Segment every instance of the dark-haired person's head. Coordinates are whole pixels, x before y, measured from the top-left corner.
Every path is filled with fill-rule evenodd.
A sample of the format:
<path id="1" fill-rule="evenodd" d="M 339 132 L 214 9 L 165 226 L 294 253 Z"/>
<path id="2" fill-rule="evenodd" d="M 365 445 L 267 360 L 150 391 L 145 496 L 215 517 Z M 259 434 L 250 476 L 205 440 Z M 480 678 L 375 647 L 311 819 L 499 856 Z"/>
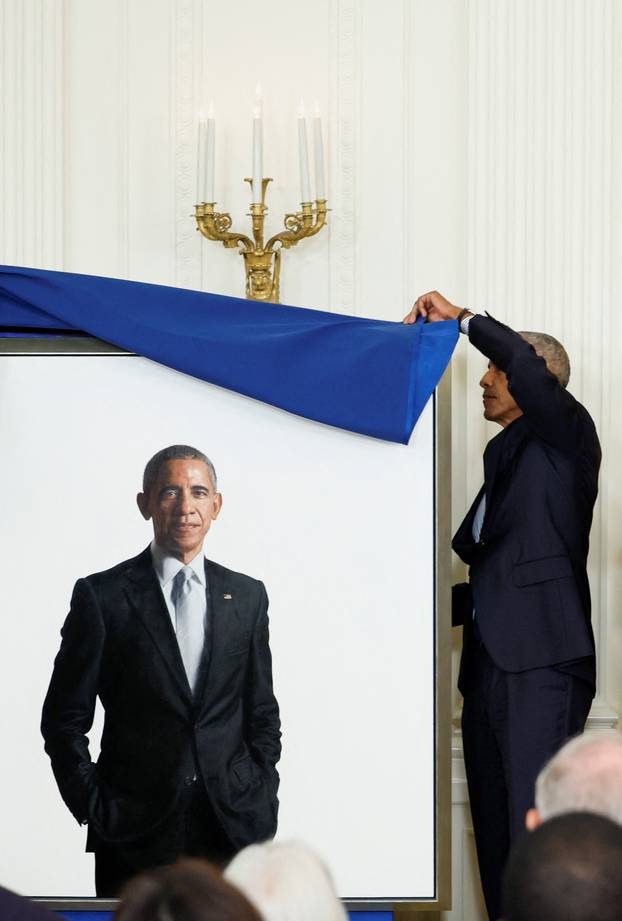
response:
<path id="1" fill-rule="evenodd" d="M 166 553 L 186 564 L 190 562 L 201 552 L 206 535 L 213 521 L 217 520 L 222 504 L 222 496 L 217 490 L 217 478 L 213 463 L 204 453 L 189 445 L 172 445 L 156 453 L 146 465 L 143 477 L 143 490 L 137 496 L 137 503 L 142 516 L 153 523 L 155 543 Z"/>
<path id="2" fill-rule="evenodd" d="M 115 914 L 116 921 L 261 921 L 260 915 L 240 891 L 224 879 L 219 871 L 204 861 L 193 859 L 184 859 L 171 866 L 160 867 L 137 876 L 124 887 Z"/>
<path id="3" fill-rule="evenodd" d="M 503 899 L 505 921 L 622 921 L 622 827 L 604 817 L 588 813 L 569 813 L 549 820 L 521 839 L 510 855 L 504 876 Z"/>

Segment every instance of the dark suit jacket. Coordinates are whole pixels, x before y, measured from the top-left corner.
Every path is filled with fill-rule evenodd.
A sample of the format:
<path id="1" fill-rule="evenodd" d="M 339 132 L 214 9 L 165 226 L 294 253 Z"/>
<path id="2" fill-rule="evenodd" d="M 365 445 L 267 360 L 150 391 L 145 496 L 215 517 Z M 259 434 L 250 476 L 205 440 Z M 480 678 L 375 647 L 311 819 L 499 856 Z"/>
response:
<path id="1" fill-rule="evenodd" d="M 148 549 L 111 569 L 77 581 L 43 710 L 42 731 L 61 795 L 78 821 L 89 821 L 88 849 L 96 849 L 99 842 L 113 845 L 136 863 L 164 862 L 177 856 L 180 831 L 180 805 L 186 786 L 195 774 L 202 778 L 216 814 L 235 848 L 268 838 L 276 832 L 278 775 L 275 766 L 280 754 L 279 712 L 272 686 L 271 657 L 268 642 L 267 594 L 262 583 L 207 560 L 205 565 L 210 600 L 204 662 L 194 699 L 189 686 L 170 618 Z M 98 764 L 91 763 L 86 734 L 91 727 L 97 695 L 106 711 Z"/>
<path id="2" fill-rule="evenodd" d="M 591 521 L 596 495 L 601 452 L 593 421 L 583 406 L 549 373 L 544 362 L 521 336 L 490 317 L 476 316 L 469 323 L 469 340 L 500 369 L 507 374 L 509 389 L 524 415 L 515 420 L 490 442 L 484 455 L 485 483 L 454 537 L 452 547 L 470 567 L 470 583 L 454 587 L 454 623 L 470 623 L 475 609 L 477 625 L 484 644 L 495 665 L 513 673 L 594 655 L 594 643 L 590 620 L 590 594 L 586 569 Z M 486 512 L 478 544 L 472 537 L 473 517 L 485 491 Z"/>

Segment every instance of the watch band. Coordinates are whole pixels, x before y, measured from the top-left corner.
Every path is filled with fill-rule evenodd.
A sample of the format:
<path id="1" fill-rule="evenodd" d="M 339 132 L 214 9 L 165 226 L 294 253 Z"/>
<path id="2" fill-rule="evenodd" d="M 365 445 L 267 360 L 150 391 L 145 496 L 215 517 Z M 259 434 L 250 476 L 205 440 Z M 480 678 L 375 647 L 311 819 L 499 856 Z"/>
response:
<path id="1" fill-rule="evenodd" d="M 460 332 L 468 336 L 468 331 L 470 320 L 472 319 L 473 313 L 467 308 L 463 308 L 460 312 L 457 318 L 456 318 L 459 326 Z"/>

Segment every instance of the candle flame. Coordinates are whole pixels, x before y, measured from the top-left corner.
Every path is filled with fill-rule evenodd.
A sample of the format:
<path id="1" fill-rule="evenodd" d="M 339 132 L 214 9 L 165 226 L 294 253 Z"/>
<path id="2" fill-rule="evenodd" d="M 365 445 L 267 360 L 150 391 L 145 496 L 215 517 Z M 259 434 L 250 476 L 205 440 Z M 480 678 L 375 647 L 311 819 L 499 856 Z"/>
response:
<path id="1" fill-rule="evenodd" d="M 321 118 L 319 103 L 316 99 L 314 105 L 314 118 Z"/>
<path id="2" fill-rule="evenodd" d="M 298 118 L 305 118 L 305 110 L 304 101 L 302 97 L 300 99 L 298 111 Z"/>

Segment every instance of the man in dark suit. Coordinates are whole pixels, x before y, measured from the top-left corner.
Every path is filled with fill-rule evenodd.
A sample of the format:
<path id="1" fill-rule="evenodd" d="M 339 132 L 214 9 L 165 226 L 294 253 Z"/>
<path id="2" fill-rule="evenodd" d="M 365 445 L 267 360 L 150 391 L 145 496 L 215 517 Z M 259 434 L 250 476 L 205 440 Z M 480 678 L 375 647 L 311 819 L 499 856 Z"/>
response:
<path id="1" fill-rule="evenodd" d="M 569 374 L 568 357 L 559 342 L 543 334 L 517 333 L 491 318 L 458 309 L 435 291 L 420 297 L 406 320 L 413 323 L 420 315 L 431 321 L 457 319 L 471 343 L 490 360 L 482 382 L 485 419 L 501 424 L 502 432 L 490 441 L 484 453 L 484 484 L 454 537 L 452 548 L 470 567 L 469 582 L 453 588 L 453 622 L 464 626 L 459 687 L 464 699 L 462 721 L 464 755 L 482 885 L 490 919 L 501 917 L 501 877 L 511 843 L 523 832 L 525 812 L 533 805 L 535 779 L 542 766 L 568 737 L 583 730 L 595 688 L 594 642 L 590 621 L 590 595 L 586 569 L 590 531 L 601 455 L 594 424 L 586 409 L 565 389 Z"/>
<path id="2" fill-rule="evenodd" d="M 223 862 L 245 845 L 274 836 L 276 828 L 280 721 L 272 686 L 271 659 L 268 641 L 267 595 L 262 583 L 203 558 L 203 541 L 222 504 L 213 466 L 206 456 L 192 447 L 176 445 L 158 452 L 147 465 L 137 503 L 144 518 L 153 522 L 154 541 L 141 555 L 76 582 L 43 711 L 42 732 L 61 795 L 78 822 L 89 825 L 87 849 L 95 852 L 97 895 L 115 896 L 124 881 L 141 869 L 173 862 L 181 853 Z M 98 695 L 106 713 L 98 762 L 92 763 L 87 740 Z"/>

